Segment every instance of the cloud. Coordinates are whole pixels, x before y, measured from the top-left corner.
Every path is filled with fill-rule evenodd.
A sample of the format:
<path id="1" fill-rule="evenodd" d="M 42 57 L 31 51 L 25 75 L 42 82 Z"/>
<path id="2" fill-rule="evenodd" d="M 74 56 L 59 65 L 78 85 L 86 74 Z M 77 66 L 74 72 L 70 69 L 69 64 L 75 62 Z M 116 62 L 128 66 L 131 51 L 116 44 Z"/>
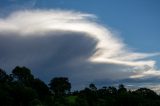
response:
<path id="1" fill-rule="evenodd" d="M 159 71 L 155 69 L 155 65 L 156 61 L 149 58 L 160 54 L 158 53 L 140 53 L 132 51 L 128 46 L 110 30 L 106 27 L 102 26 L 100 23 L 96 22 L 97 18 L 95 15 L 91 14 L 84 13 L 72 11 L 58 10 L 26 10 L 24 11 L 17 11 L 12 13 L 8 16 L 4 18 L 0 18 L 0 67 L 4 68 L 8 70 L 11 69 L 17 65 L 24 65 L 32 69 L 34 74 L 39 77 L 46 81 L 50 79 L 55 76 L 68 76 L 74 84 L 81 85 L 82 83 L 86 83 L 91 82 L 95 80 L 112 79 L 138 78 L 150 76 L 155 76 L 160 75 Z"/>

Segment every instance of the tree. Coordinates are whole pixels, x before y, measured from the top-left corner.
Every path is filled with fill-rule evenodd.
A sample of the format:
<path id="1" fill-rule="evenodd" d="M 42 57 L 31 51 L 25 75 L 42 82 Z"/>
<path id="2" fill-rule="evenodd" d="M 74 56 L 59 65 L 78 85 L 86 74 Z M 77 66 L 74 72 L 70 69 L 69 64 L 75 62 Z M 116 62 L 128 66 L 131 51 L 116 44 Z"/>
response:
<path id="1" fill-rule="evenodd" d="M 12 88 L 10 94 L 12 98 L 14 98 L 13 102 L 14 100 L 13 106 L 28 106 L 30 102 L 31 102 L 35 99 L 36 99 L 38 95 L 37 94 L 35 90 L 30 87 L 27 87 L 15 82 L 13 86 L 12 84 Z"/>
<path id="2" fill-rule="evenodd" d="M 153 99 L 157 99 L 158 97 L 158 95 L 153 91 L 147 88 L 140 88 L 136 90 L 135 93 L 143 97 Z"/>
<path id="3" fill-rule="evenodd" d="M 89 86 L 89 87 L 92 91 L 96 91 L 97 90 L 97 86 L 96 88 L 95 84 L 91 83 Z"/>
<path id="4" fill-rule="evenodd" d="M 54 94 L 58 96 L 63 95 L 69 92 L 70 92 L 71 86 L 70 82 L 69 82 L 68 78 L 64 77 L 58 77 L 54 78 L 51 80 L 49 85 L 51 90 L 55 93 Z"/>
<path id="5" fill-rule="evenodd" d="M 114 87 L 110 87 L 112 86 L 108 87 L 108 89 L 107 89 L 109 93 L 113 95 L 117 95 L 117 89 Z"/>
<path id="6" fill-rule="evenodd" d="M 4 70 L 0 69 L 0 82 L 5 82 L 6 81 L 8 76 Z"/>
<path id="7" fill-rule="evenodd" d="M 118 91 L 119 94 L 123 94 L 127 92 L 127 90 L 122 83 L 121 85 L 120 83 Z"/>
<path id="8" fill-rule="evenodd" d="M 30 71 L 29 69 L 25 67 L 21 67 L 17 66 L 17 68 L 16 66 L 14 70 L 13 68 L 12 75 L 14 79 L 15 80 L 16 80 L 28 85 L 32 80 L 33 82 L 34 77 L 31 73 L 31 69 Z"/>
<path id="9" fill-rule="evenodd" d="M 35 89 L 38 94 L 40 100 L 44 100 L 45 99 L 48 94 L 49 96 L 50 91 L 49 93 L 49 88 L 48 87 L 44 82 L 37 78 L 36 79 L 35 78 L 33 82 L 32 80 L 32 88 Z"/>

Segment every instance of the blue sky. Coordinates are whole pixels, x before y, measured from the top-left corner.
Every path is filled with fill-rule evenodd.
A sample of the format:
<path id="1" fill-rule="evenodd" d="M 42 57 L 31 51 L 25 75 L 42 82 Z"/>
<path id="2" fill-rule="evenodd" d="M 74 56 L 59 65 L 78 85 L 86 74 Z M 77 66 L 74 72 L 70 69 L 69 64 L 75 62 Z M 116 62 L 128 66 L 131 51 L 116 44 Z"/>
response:
<path id="1" fill-rule="evenodd" d="M 91 0 L 26 0 L 0 0 L 0 15 L 1 19 L 0 23 L 2 23 L 0 27 L 0 35 L 9 35 L 3 29 L 5 25 L 9 33 L 10 31 L 8 23 L 17 27 L 26 25 L 27 21 L 32 24 L 29 19 L 27 20 L 23 16 L 30 18 L 29 15 L 32 14 L 35 19 L 41 12 L 45 18 L 45 14 L 49 14 L 47 11 L 52 10 L 50 14 L 54 13 L 53 14 L 53 17 L 60 18 L 62 17 L 55 14 L 60 13 L 64 15 L 64 21 L 69 19 L 65 19 L 65 15 L 67 11 L 72 13 L 66 15 L 69 17 L 72 16 L 81 15 L 74 18 L 79 24 L 79 18 L 82 18 L 82 22 L 87 22 L 82 25 L 92 25 L 96 24 L 91 30 L 95 29 L 100 30 L 96 28 L 99 26 L 99 25 L 115 34 L 109 34 L 111 37 L 111 43 L 114 47 L 126 45 L 125 47 L 122 47 L 124 54 L 130 56 L 131 60 L 129 58 L 122 55 L 124 59 L 118 57 L 107 55 L 107 51 L 103 51 L 100 58 L 94 58 L 96 57 L 91 58 L 92 62 L 86 62 L 82 63 L 85 57 L 89 59 L 92 53 L 96 44 L 90 37 L 81 37 L 86 30 L 80 30 L 81 34 L 73 31 L 78 30 L 73 28 L 73 30 L 65 32 L 68 37 L 58 38 L 47 36 L 45 41 L 39 38 L 46 46 L 43 45 L 46 51 L 53 50 L 48 47 L 47 40 L 52 44 L 57 45 L 58 49 L 54 49 L 54 51 L 58 50 L 58 52 L 54 53 L 50 57 L 50 52 L 45 53 L 44 52 L 45 56 L 40 56 L 35 59 L 30 59 L 26 56 L 32 56 L 33 58 L 37 51 L 30 52 L 25 54 L 25 52 L 16 58 L 23 60 L 25 56 L 24 61 L 20 62 L 12 57 L 16 57 L 17 52 L 12 49 L 11 51 L 6 48 L 10 45 L 5 43 L 7 42 L 2 42 L 0 48 L 1 48 L 0 53 L 1 51 L 0 58 L 1 58 L 0 63 L 6 62 L 5 64 L 0 66 L 8 70 L 17 65 L 23 65 L 27 66 L 33 70 L 36 75 L 47 81 L 51 76 L 65 75 L 71 77 L 72 81 L 78 75 L 79 79 L 73 82 L 75 85 L 86 81 L 87 83 L 92 82 L 98 83 L 103 82 L 108 79 L 110 83 L 116 82 L 129 83 L 137 82 L 134 78 L 133 81 L 129 82 L 128 78 L 133 74 L 140 75 L 144 75 L 144 80 L 140 79 L 139 82 L 144 82 L 145 86 L 147 85 L 146 83 L 148 80 L 148 86 L 150 87 L 152 83 L 157 83 L 157 76 L 155 74 L 159 75 L 160 61 L 160 56 L 156 54 L 160 53 L 159 39 L 160 41 L 160 11 L 160 0 Z M 25 41 L 24 45 L 22 42 L 16 43 L 18 39 L 11 38 L 6 38 L 2 36 L 1 39 L 2 40 L 12 41 L 10 43 L 21 50 L 24 50 L 23 47 L 17 45 L 21 44 L 28 48 L 32 50 L 37 49 L 41 43 L 37 41 L 35 47 L 31 47 L 27 42 L 33 43 L 35 41 L 34 37 L 32 40 L 24 39 L 20 37 L 19 40 Z M 110 71 L 107 73 L 103 70 L 116 70 L 120 68 L 120 72 L 118 73 Z M 136 68 L 140 66 L 132 66 L 139 63 L 143 63 L 144 67 Z M 67 56 L 63 54 L 67 49 L 71 54 Z M 20 22 L 18 16 L 22 17 L 22 21 L 24 24 L 16 24 Z M 146 65 L 150 67 L 151 72 L 149 71 L 145 73 L 146 69 Z M 75 71 L 71 71 L 72 75 L 65 71 L 63 71 L 67 69 L 68 70 L 77 70 Z M 107 38 L 104 42 L 100 37 L 100 43 L 107 43 Z M 102 63 L 105 62 L 104 57 L 112 62 L 106 63 Z M 97 71 L 90 71 L 93 70 L 102 70 L 96 77 Z M 85 73 L 85 80 L 81 82 L 80 80 Z M 54 34 L 61 35 L 63 31 L 61 32 L 54 32 Z M 135 70 L 144 70 L 144 73 L 139 72 L 135 72 Z M 70 65 L 73 61 L 79 63 L 79 65 L 74 64 Z M 109 77 L 110 73 L 112 77 L 120 77 L 118 78 L 112 79 Z M 87 79 L 90 75 L 87 74 L 91 72 L 92 73 L 91 78 Z M 82 69 L 82 76 L 80 73 L 75 74 Z M 15 37 L 20 32 L 14 32 Z M 21 11 L 16 15 L 13 14 L 17 11 Z M 82 43 L 86 44 L 84 48 L 82 48 Z M 50 76 L 50 69 L 54 72 Z M 79 36 L 76 39 L 72 34 Z M 151 65 L 148 63 L 152 63 L 155 62 L 155 65 Z M 71 50 L 77 50 L 82 52 L 76 52 Z M 45 73 L 41 70 L 49 70 Z M 53 70 L 61 70 L 59 73 Z M 27 61 L 33 63 L 32 65 L 26 62 Z M 49 40 L 53 38 L 54 43 Z M 106 47 L 102 47 L 102 49 L 109 49 Z M 88 32 L 92 35 L 95 32 Z M 106 76 L 99 75 L 100 73 L 106 75 Z M 77 58 L 82 58 L 82 60 L 77 60 Z M 58 67 L 60 63 L 63 67 Z M 129 70 L 124 72 L 122 69 Z M 57 40 L 60 39 L 68 39 L 67 40 Z M 73 39 L 78 42 L 73 42 L 72 39 Z M 120 47 L 116 49 L 119 52 Z M 49 18 L 45 21 L 49 22 Z M 66 28 L 58 28 L 61 30 Z M 43 61 L 46 63 L 40 62 L 36 61 Z M 152 82 L 148 78 L 154 80 Z M 38 12 L 33 11 L 38 9 Z M 83 16 L 85 14 L 90 16 Z M 39 19 L 37 22 L 41 23 Z M 60 23 L 62 21 L 56 20 Z M 114 55 L 121 55 L 120 53 Z M 29 13 L 25 13 L 26 10 Z M 98 18 L 94 18 L 95 15 Z M 9 54 L 10 51 L 13 54 Z M 136 57 L 132 56 L 136 54 Z M 41 69 L 41 65 L 44 67 Z M 69 25 L 73 24 L 71 22 Z M 71 44 L 67 42 L 72 42 Z M 36 71 L 34 70 L 39 70 L 41 71 Z M 127 47 L 127 50 L 124 48 Z M 56 61 L 51 60 L 55 59 Z M 43 72 L 44 78 L 42 75 Z M 25 21 L 23 22 L 23 18 Z M 85 70 L 89 70 L 88 72 Z M 134 83 L 134 87 L 136 84 Z M 67 44 L 66 46 L 65 41 Z M 65 48 L 72 48 L 68 49 Z"/>
<path id="2" fill-rule="evenodd" d="M 103 24 L 108 26 L 112 28 L 117 31 L 119 31 L 125 42 L 129 45 L 143 51 L 151 52 L 155 51 L 160 50 L 160 47 L 157 45 L 159 40 L 160 30 L 159 31 L 160 24 L 160 20 L 159 22 L 160 16 L 160 11 L 159 13 L 160 7 L 160 1 L 158 0 L 120 0 L 122 1 L 114 0 L 100 0 L 102 1 L 96 0 L 91 1 L 87 0 L 79 0 L 81 1 L 73 0 L 67 0 L 69 1 L 63 0 L 47 0 L 51 2 L 49 2 L 42 0 L 38 0 L 41 2 L 36 4 L 37 9 L 38 8 L 53 8 L 68 9 L 80 11 L 95 14 L 99 17 L 99 21 Z"/>

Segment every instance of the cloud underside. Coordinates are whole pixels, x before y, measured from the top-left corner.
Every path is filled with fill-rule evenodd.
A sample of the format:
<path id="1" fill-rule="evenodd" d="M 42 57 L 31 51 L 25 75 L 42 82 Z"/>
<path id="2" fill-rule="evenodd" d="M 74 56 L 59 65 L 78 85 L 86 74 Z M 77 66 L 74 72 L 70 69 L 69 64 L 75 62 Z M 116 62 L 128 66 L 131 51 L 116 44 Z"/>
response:
<path id="1" fill-rule="evenodd" d="M 154 68 L 156 61 L 149 58 L 160 54 L 156 53 L 139 53 L 133 51 L 124 44 L 122 40 L 114 35 L 114 33 L 107 28 L 96 22 L 97 17 L 95 15 L 77 12 L 72 11 L 52 10 L 26 10 L 22 11 L 14 12 L 8 16 L 0 19 L 0 67 L 7 69 L 11 69 L 17 65 L 26 66 L 32 69 L 34 74 L 43 79 L 47 80 L 55 76 L 67 76 L 76 84 L 87 82 L 92 82 L 96 80 L 102 80 L 107 79 L 116 80 L 128 78 L 141 78 L 156 77 L 160 75 L 159 71 Z"/>

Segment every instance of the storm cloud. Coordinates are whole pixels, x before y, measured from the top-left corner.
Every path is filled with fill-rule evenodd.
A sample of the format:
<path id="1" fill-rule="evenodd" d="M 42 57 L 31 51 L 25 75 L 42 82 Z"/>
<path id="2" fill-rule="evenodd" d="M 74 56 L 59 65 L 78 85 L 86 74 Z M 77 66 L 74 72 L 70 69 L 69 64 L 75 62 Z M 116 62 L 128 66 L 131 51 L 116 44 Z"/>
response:
<path id="1" fill-rule="evenodd" d="M 102 80 L 106 79 L 115 80 L 130 78 L 142 78 L 155 77 L 160 75 L 159 71 L 155 67 L 156 61 L 149 58 L 160 54 L 158 53 L 141 53 L 135 52 L 130 48 L 118 37 L 108 28 L 103 26 L 97 22 L 97 18 L 95 15 L 91 14 L 84 13 L 72 11 L 56 10 L 26 10 L 24 11 L 17 11 L 12 13 L 4 18 L 0 18 L 0 67 L 9 70 L 13 69 L 16 65 L 29 67 L 37 77 L 39 77 L 44 80 L 47 81 L 53 77 L 58 76 L 65 76 L 69 77 L 74 85 L 80 85 L 98 80 Z"/>

